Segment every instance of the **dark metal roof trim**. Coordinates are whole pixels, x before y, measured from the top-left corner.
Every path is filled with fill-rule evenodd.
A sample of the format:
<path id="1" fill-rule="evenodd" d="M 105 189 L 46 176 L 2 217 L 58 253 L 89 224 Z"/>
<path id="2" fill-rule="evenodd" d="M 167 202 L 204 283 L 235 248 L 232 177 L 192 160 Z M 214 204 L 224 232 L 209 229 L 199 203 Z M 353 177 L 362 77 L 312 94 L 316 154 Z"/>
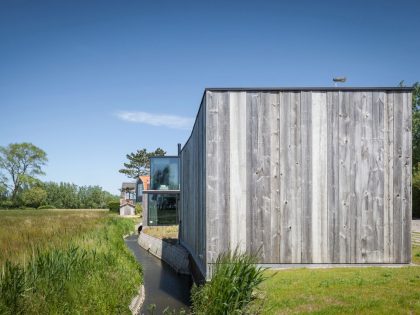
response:
<path id="1" fill-rule="evenodd" d="M 180 192 L 180 190 L 143 190 L 143 193 L 146 194 L 179 194 Z"/>
<path id="2" fill-rule="evenodd" d="M 225 87 L 216 87 L 212 88 L 206 88 L 205 91 L 246 91 L 250 92 L 254 91 L 256 92 L 271 91 L 332 91 L 406 91 L 408 92 L 413 91 L 413 87 L 251 87 L 247 88 L 231 87 L 233 88 Z"/>
<path id="3" fill-rule="evenodd" d="M 154 156 L 149 158 L 149 159 L 162 158 L 179 158 L 179 156 L 177 155 L 166 155 L 162 156 Z"/>

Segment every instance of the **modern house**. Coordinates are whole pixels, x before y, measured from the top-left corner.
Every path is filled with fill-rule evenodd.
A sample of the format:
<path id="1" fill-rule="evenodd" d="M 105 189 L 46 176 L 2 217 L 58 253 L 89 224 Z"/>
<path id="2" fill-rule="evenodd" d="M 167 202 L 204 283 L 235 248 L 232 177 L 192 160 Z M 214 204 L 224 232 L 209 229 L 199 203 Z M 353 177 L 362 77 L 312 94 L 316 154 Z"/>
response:
<path id="1" fill-rule="evenodd" d="M 179 156 L 161 156 L 159 157 L 152 157 L 150 160 L 150 185 L 147 190 L 143 190 L 143 193 L 148 197 L 143 199 L 143 226 L 170 225 L 179 224 L 179 185 L 180 172 L 179 167 Z"/>
<path id="2" fill-rule="evenodd" d="M 180 152 L 180 242 L 191 254 L 196 266 L 204 277 L 211 277 L 211 267 L 219 253 L 236 248 L 251 253 L 257 253 L 261 264 L 405 264 L 411 261 L 411 88 L 334 88 L 217 88 L 205 90 L 190 138 Z"/>

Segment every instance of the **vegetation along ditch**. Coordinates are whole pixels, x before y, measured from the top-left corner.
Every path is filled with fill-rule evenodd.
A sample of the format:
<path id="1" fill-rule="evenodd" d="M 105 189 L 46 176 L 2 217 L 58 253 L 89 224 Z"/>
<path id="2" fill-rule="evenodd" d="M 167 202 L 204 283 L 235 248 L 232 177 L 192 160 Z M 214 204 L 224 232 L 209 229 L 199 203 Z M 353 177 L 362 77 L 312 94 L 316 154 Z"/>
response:
<path id="1" fill-rule="evenodd" d="M 122 236 L 132 231 L 135 223 L 129 219 L 124 219 L 104 211 L 73 211 L 37 210 L 35 211 L 0 211 L 0 314 L 73 314 L 77 313 L 90 314 L 131 314 L 128 306 L 135 295 L 142 280 L 141 269 L 125 245 Z"/>

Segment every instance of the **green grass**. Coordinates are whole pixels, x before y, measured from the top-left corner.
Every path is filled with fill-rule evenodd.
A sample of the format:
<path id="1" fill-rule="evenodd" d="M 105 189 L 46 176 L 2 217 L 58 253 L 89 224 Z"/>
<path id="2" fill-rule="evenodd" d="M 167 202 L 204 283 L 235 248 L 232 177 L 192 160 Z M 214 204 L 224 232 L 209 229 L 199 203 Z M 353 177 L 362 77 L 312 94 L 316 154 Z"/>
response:
<path id="1" fill-rule="evenodd" d="M 418 245 L 413 245 L 412 250 L 412 263 L 415 264 L 420 265 L 420 246 Z"/>
<path id="2" fill-rule="evenodd" d="M 307 269 L 284 270 L 280 271 L 267 270 L 264 275 L 268 278 L 260 287 L 263 297 L 263 309 L 262 314 L 420 314 L 420 266 L 410 266 L 398 268 L 367 267 L 361 268 Z M 412 255 L 412 262 L 420 265 L 420 246 L 413 246 Z"/>
<path id="3" fill-rule="evenodd" d="M 168 242 L 176 243 L 176 242 L 178 238 L 178 225 L 173 225 L 169 226 L 154 226 L 144 227 L 142 231 L 142 233 L 143 233 L 147 234 L 156 238 L 163 239 Z"/>
<path id="4" fill-rule="evenodd" d="M 104 211 L 66 211 L 48 210 L 20 211 L 0 211 L 0 314 L 130 314 L 128 306 L 141 281 L 141 272 L 139 266 L 125 245 L 122 236 L 133 230 L 134 224 L 132 220 L 122 218 Z"/>

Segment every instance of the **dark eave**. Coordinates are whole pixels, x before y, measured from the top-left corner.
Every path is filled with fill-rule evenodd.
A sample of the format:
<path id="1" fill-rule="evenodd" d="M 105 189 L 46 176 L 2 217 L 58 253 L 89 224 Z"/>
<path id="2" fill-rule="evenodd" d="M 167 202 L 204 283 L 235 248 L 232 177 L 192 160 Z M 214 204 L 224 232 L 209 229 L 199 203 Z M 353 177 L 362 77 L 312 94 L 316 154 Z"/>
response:
<path id="1" fill-rule="evenodd" d="M 251 92 L 256 91 L 254 92 L 287 91 L 296 91 L 294 92 L 303 91 L 404 91 L 408 92 L 413 91 L 413 87 L 344 87 L 338 86 L 340 87 L 248 87 L 244 88 L 236 87 L 230 88 L 232 87 L 222 87 L 206 88 L 205 91 L 230 91 L 234 92 L 241 91 Z"/>

